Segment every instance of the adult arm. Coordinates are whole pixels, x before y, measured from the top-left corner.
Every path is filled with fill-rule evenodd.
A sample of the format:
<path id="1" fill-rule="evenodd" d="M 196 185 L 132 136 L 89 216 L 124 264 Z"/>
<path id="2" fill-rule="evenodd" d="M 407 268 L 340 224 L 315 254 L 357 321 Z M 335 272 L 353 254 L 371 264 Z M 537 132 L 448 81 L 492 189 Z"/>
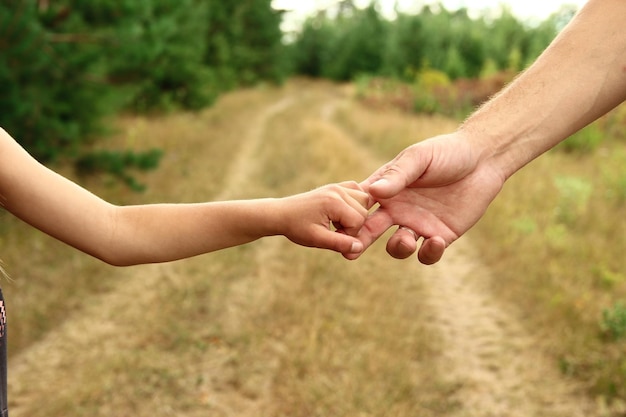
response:
<path id="1" fill-rule="evenodd" d="M 408 227 L 424 239 L 418 254 L 420 261 L 426 264 L 438 262 L 447 247 L 476 223 L 509 177 L 528 163 L 572 134 L 603 115 L 626 99 L 626 34 L 623 23 L 626 18 L 626 2 L 622 0 L 590 0 L 536 61 L 522 74 L 468 118 L 456 132 L 420 142 L 404 150 L 394 159 L 375 172 L 362 184 L 380 204 L 380 208 L 368 219 L 360 237 L 366 248 L 393 224 Z M 387 250 L 393 257 L 404 258 L 409 256 L 417 249 L 416 238 L 401 227 L 389 240 Z M 359 255 L 347 255 L 351 260 Z"/>

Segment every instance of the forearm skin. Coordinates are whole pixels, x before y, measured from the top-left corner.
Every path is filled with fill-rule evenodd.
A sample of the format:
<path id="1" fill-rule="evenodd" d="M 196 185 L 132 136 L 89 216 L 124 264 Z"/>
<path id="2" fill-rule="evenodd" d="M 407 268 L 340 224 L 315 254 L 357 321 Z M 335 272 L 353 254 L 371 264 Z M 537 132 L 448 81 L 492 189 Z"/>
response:
<path id="1" fill-rule="evenodd" d="M 505 180 L 528 163 L 574 133 L 614 108 L 626 99 L 626 0 L 590 0 L 531 67 L 467 119 L 461 127 L 460 132 L 475 144 L 484 160 L 490 160 Z"/>

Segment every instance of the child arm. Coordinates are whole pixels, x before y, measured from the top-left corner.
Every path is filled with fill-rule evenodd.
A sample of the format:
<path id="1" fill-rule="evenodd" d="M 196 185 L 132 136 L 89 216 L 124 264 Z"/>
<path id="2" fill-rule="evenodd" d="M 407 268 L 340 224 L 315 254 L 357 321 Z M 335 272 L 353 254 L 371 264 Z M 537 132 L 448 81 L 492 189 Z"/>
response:
<path id="1" fill-rule="evenodd" d="M 64 177 L 40 164 L 0 128 L 0 204 L 16 216 L 36 228 L 82 251 L 113 265 L 128 265 L 172 261 L 250 242 L 264 236 L 283 235 L 300 245 L 320 247 L 345 253 L 360 252 L 361 243 L 349 234 L 355 235 L 367 216 L 366 206 L 368 198 L 355 183 L 327 186 L 305 193 L 283 198 L 183 204 L 157 204 L 126 206 L 116 206 L 105 201 Z M 329 228 L 334 221 L 345 233 L 336 233 Z"/>

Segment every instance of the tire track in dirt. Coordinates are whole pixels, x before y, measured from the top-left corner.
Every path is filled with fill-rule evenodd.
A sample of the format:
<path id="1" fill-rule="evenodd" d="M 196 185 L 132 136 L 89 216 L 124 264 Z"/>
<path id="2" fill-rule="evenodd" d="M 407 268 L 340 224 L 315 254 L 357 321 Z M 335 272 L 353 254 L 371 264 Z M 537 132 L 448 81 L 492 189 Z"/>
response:
<path id="1" fill-rule="evenodd" d="M 280 237 L 269 237 L 255 243 L 255 263 L 258 267 L 254 275 L 250 275 L 238 280 L 231 285 L 228 304 L 223 325 L 231 329 L 236 329 L 252 315 L 262 314 L 275 298 L 274 281 L 277 274 L 273 273 L 274 269 L 280 266 L 281 260 L 279 256 L 280 246 Z M 272 381 L 279 361 L 275 354 L 270 362 L 266 361 L 262 368 L 252 373 L 250 379 L 241 390 L 224 390 L 222 378 L 213 378 L 210 383 L 200 389 L 204 404 L 217 414 L 211 414 L 220 417 L 254 417 L 258 415 L 258 410 L 268 408 L 271 400 Z M 247 136 L 227 174 L 223 192 L 218 195 L 217 200 L 235 199 L 247 194 L 246 189 L 254 183 L 251 177 L 261 162 L 256 156 L 262 144 L 266 126 L 272 118 L 277 117 L 294 103 L 294 97 L 288 96 L 275 103 L 259 116 L 250 126 Z M 211 367 L 219 373 L 229 373 L 228 369 L 231 352 L 225 351 L 222 358 L 216 360 L 220 365 Z M 276 350 L 276 346 L 258 346 L 259 350 Z"/>
<path id="2" fill-rule="evenodd" d="M 236 158 L 230 166 L 229 171 L 225 174 L 227 179 L 224 185 L 223 191 L 217 196 L 216 200 L 221 200 L 234 199 L 243 194 L 251 174 L 259 161 L 254 157 L 259 150 L 261 145 L 266 126 L 269 120 L 283 112 L 292 105 L 295 99 L 294 97 L 285 97 L 269 107 L 262 113 L 251 123 L 246 137 L 240 146 L 240 150 L 237 154 Z"/>
<path id="3" fill-rule="evenodd" d="M 581 393 L 581 387 L 573 381 L 569 381 L 560 376 L 555 362 L 537 350 L 534 338 L 515 315 L 489 293 L 489 272 L 480 262 L 467 239 L 461 239 L 449 248 L 443 261 L 436 265 L 425 269 L 423 278 L 428 282 L 430 297 L 424 304 L 431 310 L 432 326 L 438 330 L 443 337 L 445 348 L 439 359 L 441 372 L 457 388 L 453 396 L 463 405 L 457 416 L 472 417 L 497 417 L 566 416 L 570 417 L 599 415 L 594 411 L 594 404 Z"/>
<path id="4" fill-rule="evenodd" d="M 490 273 L 473 250 L 466 236 L 452 245 L 438 264 L 420 268 L 420 279 L 425 281 L 429 299 L 420 301 L 429 309 L 432 330 L 441 335 L 444 347 L 439 358 L 435 358 L 444 380 L 455 388 L 453 401 L 459 404 L 459 409 L 449 416 L 458 417 L 537 417 L 541 416 L 562 417 L 602 416 L 595 403 L 584 394 L 580 384 L 561 376 L 556 366 L 556 362 L 537 349 L 535 340 L 517 317 L 491 294 L 489 288 Z M 360 146 L 350 134 L 345 132 L 334 136 L 352 142 L 361 159 L 379 167 L 383 162 Z M 322 111 L 322 117 L 329 125 L 329 129 L 342 129 L 332 123 L 335 112 L 343 106 L 349 106 L 348 101 L 329 101 Z"/>

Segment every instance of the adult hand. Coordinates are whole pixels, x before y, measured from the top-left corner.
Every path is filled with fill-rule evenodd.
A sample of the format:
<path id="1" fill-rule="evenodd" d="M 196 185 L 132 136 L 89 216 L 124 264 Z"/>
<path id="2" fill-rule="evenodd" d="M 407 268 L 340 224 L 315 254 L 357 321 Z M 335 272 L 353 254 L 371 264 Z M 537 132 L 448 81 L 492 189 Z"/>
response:
<path id="1" fill-rule="evenodd" d="M 408 147 L 395 158 L 380 168 L 360 185 L 380 204 L 378 208 L 369 216 L 358 236 L 364 247 L 368 247 L 393 225 L 401 226 L 390 238 L 387 244 L 387 251 L 391 256 L 401 259 L 406 258 L 416 251 L 418 238 L 424 238 L 417 256 L 423 264 L 433 264 L 439 261 L 447 247 L 475 224 L 485 212 L 488 206 L 502 188 L 504 177 L 489 161 L 488 153 L 476 148 L 461 132 L 435 137 Z M 347 259 L 357 259 L 361 254 L 344 254 Z"/>

